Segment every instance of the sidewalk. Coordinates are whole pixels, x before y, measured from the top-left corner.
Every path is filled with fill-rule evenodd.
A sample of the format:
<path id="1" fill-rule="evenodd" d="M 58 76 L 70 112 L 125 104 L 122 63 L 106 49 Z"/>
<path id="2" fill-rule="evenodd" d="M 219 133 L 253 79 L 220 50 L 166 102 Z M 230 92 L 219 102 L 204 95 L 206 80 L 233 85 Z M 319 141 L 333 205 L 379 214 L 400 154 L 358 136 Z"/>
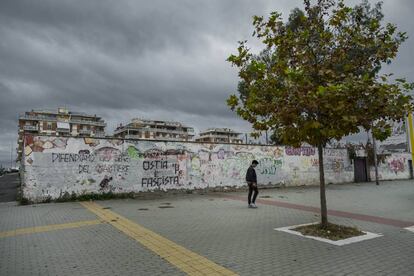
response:
<path id="1" fill-rule="evenodd" d="M 5 174 L 1 176 L 0 177 L 0 203 L 3 202 L 8 202 L 17 200 L 17 190 L 20 185 L 20 182 L 18 178 L 18 173 L 12 173 L 10 174 Z"/>
<path id="2" fill-rule="evenodd" d="M 273 230 L 274 228 L 318 221 L 319 193 L 318 187 L 260 190 L 258 209 L 249 209 L 243 200 L 245 193 L 211 193 L 203 195 L 186 195 L 148 200 L 121 200 L 99 201 L 90 204 L 74 202 L 18 206 L 0 203 L 0 275 L 182 275 L 186 272 L 193 275 L 244 275 L 410 275 L 414 270 L 414 233 L 401 227 L 414 221 L 414 181 L 409 181 L 382 182 L 379 187 L 371 183 L 362 184 L 330 185 L 327 193 L 328 209 L 340 212 L 343 216 L 329 215 L 330 221 L 347 225 L 354 225 L 363 230 L 384 234 L 384 237 L 339 247 Z M 384 219 L 374 222 L 363 218 L 374 217 Z M 399 225 L 387 223 L 389 220 L 407 223 Z M 40 228 L 32 227 L 59 224 L 59 226 Z M 13 230 L 30 227 L 25 233 Z"/>

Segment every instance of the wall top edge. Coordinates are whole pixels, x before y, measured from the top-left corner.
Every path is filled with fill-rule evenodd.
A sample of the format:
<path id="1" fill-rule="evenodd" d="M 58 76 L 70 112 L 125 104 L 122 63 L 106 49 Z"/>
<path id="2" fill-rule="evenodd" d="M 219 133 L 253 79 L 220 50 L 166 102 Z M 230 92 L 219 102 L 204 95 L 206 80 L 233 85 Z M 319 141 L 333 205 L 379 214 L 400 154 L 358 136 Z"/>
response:
<path id="1" fill-rule="evenodd" d="M 44 134 L 32 134 L 26 133 L 25 136 L 42 137 L 68 138 L 77 139 L 83 139 L 87 138 L 88 139 L 111 140 L 137 141 L 152 142 L 160 142 L 177 143 L 200 144 L 224 145 L 250 146 L 265 147 L 290 147 L 292 146 L 280 145 L 275 145 L 267 144 L 269 145 L 259 144 L 234 143 L 220 143 L 206 142 L 192 141 L 172 140 L 150 139 L 129 138 L 109 137 L 83 137 L 63 136 L 59 136 Z M 328 149 L 334 149 L 343 150 L 347 147 L 341 147 L 339 148 L 325 148 Z M 310 146 L 302 146 L 305 148 L 317 148 Z"/>

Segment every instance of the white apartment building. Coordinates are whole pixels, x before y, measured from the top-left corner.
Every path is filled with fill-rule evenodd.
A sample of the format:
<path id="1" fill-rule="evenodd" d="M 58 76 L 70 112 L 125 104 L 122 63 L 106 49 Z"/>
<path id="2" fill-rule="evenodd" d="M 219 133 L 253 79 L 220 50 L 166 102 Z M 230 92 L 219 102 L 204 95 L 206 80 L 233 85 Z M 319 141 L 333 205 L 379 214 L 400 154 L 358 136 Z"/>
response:
<path id="1" fill-rule="evenodd" d="M 131 122 L 124 126 L 122 124 L 117 127 L 114 132 L 114 137 L 128 139 L 136 139 L 159 140 L 187 141 L 193 140 L 194 134 L 194 129 L 181 123 L 172 121 L 150 120 L 136 118 L 131 120 Z"/>
<path id="2" fill-rule="evenodd" d="M 240 144 L 244 141 L 238 137 L 242 134 L 237 132 L 236 132 L 231 129 L 227 128 L 210 128 L 206 130 L 201 132 L 199 137 L 195 139 L 198 142 L 222 143 L 235 143 Z"/>
<path id="3" fill-rule="evenodd" d="M 19 115 L 18 145 L 17 152 L 17 160 L 20 160 L 23 146 L 23 138 L 25 133 L 39 134 L 57 136 L 91 137 L 105 137 L 105 131 L 106 123 L 102 118 L 95 115 L 89 115 L 84 113 L 72 112 L 65 108 L 58 108 L 58 111 L 48 110 L 32 110 Z"/>

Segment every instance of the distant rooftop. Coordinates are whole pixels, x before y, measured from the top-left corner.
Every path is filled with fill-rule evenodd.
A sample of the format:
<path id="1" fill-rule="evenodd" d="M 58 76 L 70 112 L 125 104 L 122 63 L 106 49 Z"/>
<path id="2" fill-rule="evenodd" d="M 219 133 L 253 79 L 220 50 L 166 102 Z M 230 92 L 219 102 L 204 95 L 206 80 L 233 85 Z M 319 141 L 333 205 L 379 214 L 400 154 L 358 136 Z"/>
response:
<path id="1" fill-rule="evenodd" d="M 96 114 L 93 115 L 87 114 L 83 112 L 79 112 L 69 111 L 68 109 L 64 108 L 58 108 L 57 110 L 45 109 L 32 109 L 31 111 L 27 111 L 26 113 L 30 113 L 31 112 L 41 114 L 49 114 L 53 115 L 64 114 L 75 116 L 89 117 L 92 118 L 101 118 L 101 117 L 96 115 Z"/>
<path id="2" fill-rule="evenodd" d="M 131 121 L 131 123 L 135 123 L 150 124 L 162 125 L 175 126 L 185 127 L 189 127 L 180 122 L 172 121 L 154 120 L 139 118 L 133 118 Z"/>
<path id="3" fill-rule="evenodd" d="M 205 130 L 200 132 L 200 134 L 207 133 L 217 132 L 224 133 L 240 134 L 242 133 L 239 133 L 231 129 L 227 128 L 209 128 Z"/>

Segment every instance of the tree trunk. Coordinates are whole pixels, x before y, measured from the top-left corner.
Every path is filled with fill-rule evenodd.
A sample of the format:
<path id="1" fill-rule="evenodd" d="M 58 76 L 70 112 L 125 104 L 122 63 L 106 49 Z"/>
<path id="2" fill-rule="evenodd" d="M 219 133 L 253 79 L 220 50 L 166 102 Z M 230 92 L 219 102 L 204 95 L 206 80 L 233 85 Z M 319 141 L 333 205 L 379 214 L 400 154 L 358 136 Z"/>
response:
<path id="1" fill-rule="evenodd" d="M 326 200 L 325 187 L 324 167 L 323 162 L 323 147 L 320 143 L 320 145 L 318 145 L 318 155 L 319 163 L 320 183 L 320 191 L 321 211 L 321 227 L 326 229 L 328 225 L 327 210 Z"/>
<path id="2" fill-rule="evenodd" d="M 377 158 L 376 145 L 376 141 L 374 136 L 372 133 L 373 145 L 374 160 L 375 174 L 375 179 L 376 185 L 379 185 L 378 174 L 378 163 Z"/>

